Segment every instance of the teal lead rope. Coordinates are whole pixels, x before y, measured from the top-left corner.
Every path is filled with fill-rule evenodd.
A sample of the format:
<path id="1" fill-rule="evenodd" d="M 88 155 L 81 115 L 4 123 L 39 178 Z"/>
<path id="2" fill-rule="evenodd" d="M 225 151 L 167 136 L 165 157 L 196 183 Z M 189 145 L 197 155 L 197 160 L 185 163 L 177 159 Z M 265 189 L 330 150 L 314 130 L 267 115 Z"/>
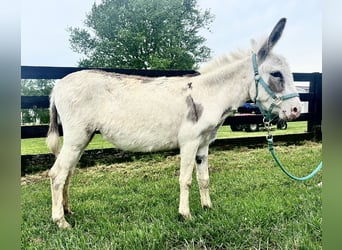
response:
<path id="1" fill-rule="evenodd" d="M 268 144 L 268 148 L 273 158 L 283 172 L 289 177 L 294 180 L 299 181 L 305 181 L 313 177 L 322 167 L 322 162 L 320 162 L 318 166 L 308 175 L 303 177 L 297 177 L 293 175 L 282 165 L 277 156 L 274 150 L 273 145 L 273 136 L 269 133 L 270 127 L 268 122 L 265 122 L 265 127 L 267 128 L 268 132 L 267 136 L 266 137 Z"/>

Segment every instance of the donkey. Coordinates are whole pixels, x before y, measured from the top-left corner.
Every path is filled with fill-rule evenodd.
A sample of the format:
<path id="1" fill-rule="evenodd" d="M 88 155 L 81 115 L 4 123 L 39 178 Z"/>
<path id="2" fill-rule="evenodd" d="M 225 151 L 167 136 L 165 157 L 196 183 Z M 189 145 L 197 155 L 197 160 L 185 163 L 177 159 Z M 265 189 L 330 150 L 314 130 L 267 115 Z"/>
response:
<path id="1" fill-rule="evenodd" d="M 199 70 L 201 74 L 194 76 L 152 78 L 111 73 L 95 70 L 85 70 L 70 74 L 59 81 L 53 89 L 50 99 L 50 125 L 46 142 L 57 158 L 49 173 L 52 196 L 52 219 L 61 228 L 71 228 L 70 224 L 65 220 L 64 213 L 72 213 L 69 207 L 68 186 L 74 168 L 95 132 L 99 130 L 103 137 L 122 150 L 148 152 L 179 148 L 181 157 L 179 182 L 180 188 L 179 214 L 187 219 L 191 219 L 189 204 L 189 193 L 195 164 L 202 208 L 212 208 L 209 192 L 208 150 L 210 143 L 214 141 L 218 130 L 224 121 L 235 109 L 248 100 L 256 100 L 264 110 L 268 110 L 285 120 L 293 120 L 300 115 L 301 106 L 290 69 L 284 57 L 272 53 L 272 49 L 280 38 L 287 20 L 283 17 L 275 26 L 269 36 L 259 43 L 252 41 L 252 50 L 233 54 L 229 57 L 223 57 L 210 63 L 207 67 Z M 64 131 L 64 145 L 59 150 L 58 115 Z M 277 97 L 287 95 L 292 92 L 291 98 L 283 99 Z M 260 79 L 264 83 L 261 87 L 258 83 Z"/>

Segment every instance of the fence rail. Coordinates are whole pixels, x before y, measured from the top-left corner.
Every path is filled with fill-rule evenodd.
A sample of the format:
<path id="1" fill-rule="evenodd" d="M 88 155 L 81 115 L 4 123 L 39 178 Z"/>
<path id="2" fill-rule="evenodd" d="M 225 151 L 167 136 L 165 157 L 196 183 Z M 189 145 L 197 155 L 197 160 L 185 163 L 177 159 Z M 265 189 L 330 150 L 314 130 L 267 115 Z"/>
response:
<path id="1" fill-rule="evenodd" d="M 200 74 L 196 71 L 192 70 L 145 70 L 129 69 L 107 68 L 90 68 L 82 67 L 84 68 L 76 67 L 57 67 L 35 66 L 21 66 L 21 79 L 60 79 L 67 75 L 81 70 L 94 69 L 121 74 L 134 75 L 152 77 L 169 76 L 167 77 L 176 76 L 193 75 Z"/>

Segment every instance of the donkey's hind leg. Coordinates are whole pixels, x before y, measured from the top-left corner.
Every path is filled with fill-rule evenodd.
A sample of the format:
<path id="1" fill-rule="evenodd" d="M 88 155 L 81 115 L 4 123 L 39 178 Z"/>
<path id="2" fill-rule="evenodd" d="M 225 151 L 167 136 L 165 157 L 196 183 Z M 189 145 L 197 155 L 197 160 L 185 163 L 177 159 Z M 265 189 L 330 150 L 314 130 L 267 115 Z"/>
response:
<path id="1" fill-rule="evenodd" d="M 73 213 L 70 208 L 69 205 L 69 186 L 70 180 L 72 176 L 73 172 L 73 170 L 72 168 L 69 172 L 68 176 L 67 176 L 63 190 L 63 209 L 65 214 L 69 214 L 72 215 Z"/>
<path id="2" fill-rule="evenodd" d="M 208 159 L 208 149 L 209 145 L 202 147 L 201 146 L 198 150 L 196 156 L 196 165 L 197 179 L 199 187 L 201 202 L 202 207 L 205 208 L 210 208 L 213 206 L 212 205 L 209 193 L 209 180 Z"/>
<path id="3" fill-rule="evenodd" d="M 64 200 L 66 192 L 68 183 L 70 179 L 70 176 L 74 167 L 77 163 L 81 154 L 81 150 L 76 150 L 65 145 L 63 145 L 62 149 L 55 163 L 49 172 L 50 179 L 51 183 L 52 205 L 52 220 L 61 228 L 71 228 L 70 224 L 65 220 L 64 215 L 64 210 L 67 205 L 68 207 L 68 200 Z"/>
<path id="4" fill-rule="evenodd" d="M 72 213 L 69 207 L 69 202 L 68 187 L 73 171 L 83 152 L 86 146 L 87 146 L 93 135 L 85 132 L 83 133 L 80 131 L 87 131 L 79 129 L 78 133 L 69 134 L 64 133 L 64 141 L 62 149 L 49 173 L 50 178 L 51 182 L 52 206 L 52 217 L 53 221 L 57 223 L 60 228 L 71 228 L 70 224 L 66 221 L 64 217 L 64 213 Z"/>

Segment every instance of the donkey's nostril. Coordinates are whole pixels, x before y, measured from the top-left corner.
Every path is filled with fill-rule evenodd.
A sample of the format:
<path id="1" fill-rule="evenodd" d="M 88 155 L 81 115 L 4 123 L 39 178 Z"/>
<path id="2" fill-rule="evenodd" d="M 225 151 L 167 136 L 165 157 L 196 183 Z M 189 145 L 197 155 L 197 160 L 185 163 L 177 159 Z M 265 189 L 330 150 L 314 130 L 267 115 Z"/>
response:
<path id="1" fill-rule="evenodd" d="M 293 107 L 295 108 L 292 108 L 292 112 L 295 113 L 299 112 L 298 111 L 297 107 Z"/>

